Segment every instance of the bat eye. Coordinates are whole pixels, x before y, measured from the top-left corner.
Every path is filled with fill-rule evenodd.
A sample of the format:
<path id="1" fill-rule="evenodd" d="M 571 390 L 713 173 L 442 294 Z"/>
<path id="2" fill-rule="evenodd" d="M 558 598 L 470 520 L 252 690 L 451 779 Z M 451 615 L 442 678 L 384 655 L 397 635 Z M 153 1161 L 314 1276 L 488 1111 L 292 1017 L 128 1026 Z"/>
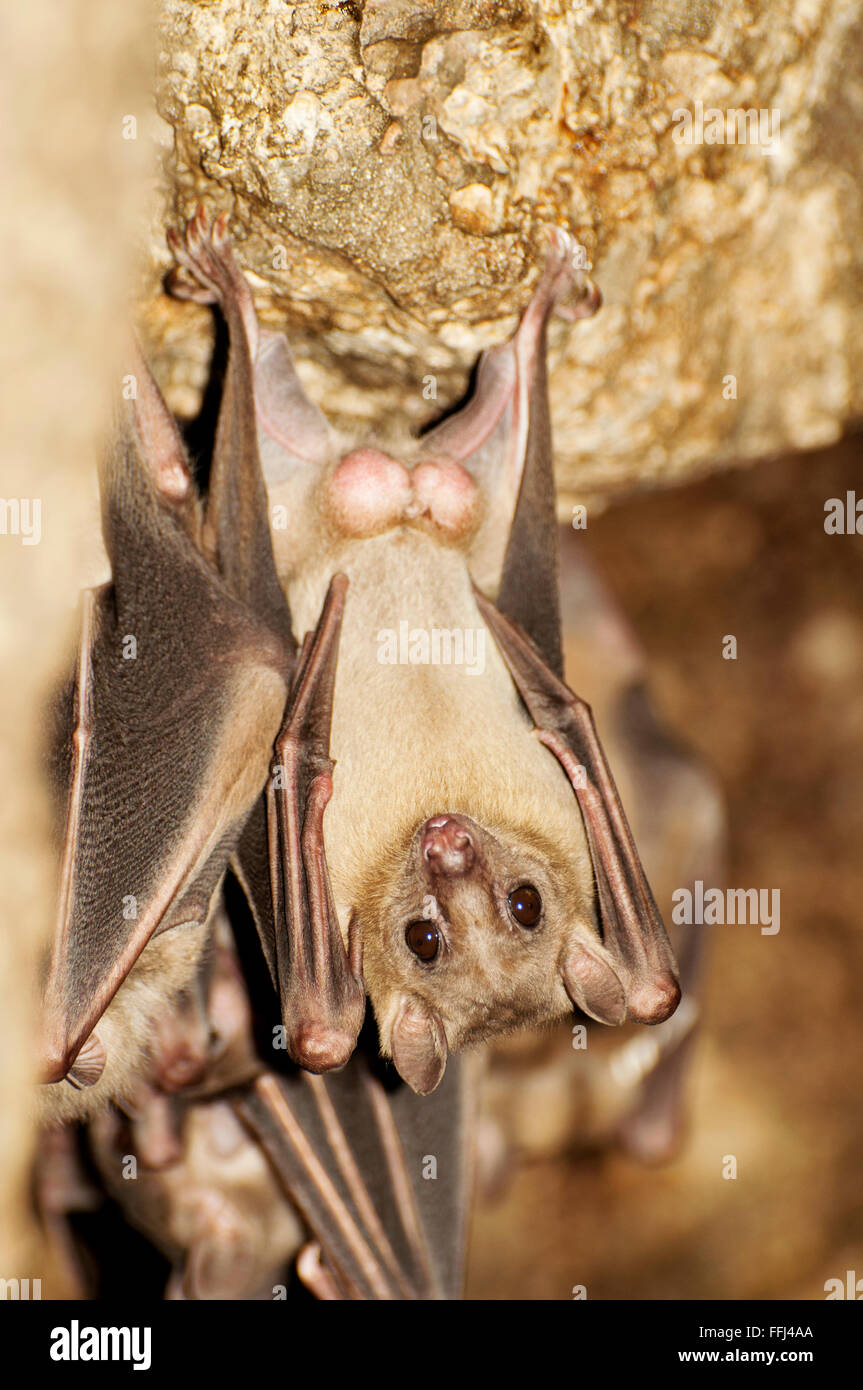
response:
<path id="1" fill-rule="evenodd" d="M 422 920 L 411 923 L 406 930 L 405 937 L 408 948 L 421 960 L 427 962 L 434 960 L 438 953 L 440 945 L 440 936 L 437 928 L 433 923 Z"/>
<path id="2" fill-rule="evenodd" d="M 542 901 L 539 893 L 533 886 L 526 884 L 517 888 L 510 893 L 507 900 L 510 912 L 516 921 L 522 926 L 528 928 L 536 926 L 540 918 L 542 907 Z"/>

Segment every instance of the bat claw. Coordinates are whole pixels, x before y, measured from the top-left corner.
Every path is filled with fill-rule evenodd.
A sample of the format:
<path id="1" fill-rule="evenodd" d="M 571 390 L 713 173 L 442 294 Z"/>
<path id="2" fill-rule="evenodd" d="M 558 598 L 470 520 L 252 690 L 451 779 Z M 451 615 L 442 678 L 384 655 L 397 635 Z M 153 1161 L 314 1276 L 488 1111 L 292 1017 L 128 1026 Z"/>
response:
<path id="1" fill-rule="evenodd" d="M 562 303 L 556 307 L 556 311 L 560 317 L 572 322 L 592 317 L 599 309 L 603 302 L 601 292 L 596 284 L 588 275 L 583 274 L 583 292 L 580 298 L 573 304 Z"/>
<path id="2" fill-rule="evenodd" d="M 663 1022 L 675 1012 L 681 999 L 681 990 L 678 981 L 670 971 L 661 971 L 655 975 L 651 981 L 638 984 L 629 991 L 627 1014 L 629 1018 L 647 1024 L 658 1024 Z"/>
<path id="3" fill-rule="evenodd" d="M 229 322 L 232 313 L 239 312 L 249 345 L 250 356 L 254 359 L 257 342 L 257 324 L 251 292 L 234 259 L 228 232 L 229 213 L 223 211 L 211 220 L 203 204 L 199 205 L 186 224 L 184 236 L 170 228 L 167 234 L 168 244 L 180 268 L 170 273 L 166 280 L 168 291 L 177 297 L 205 304 L 219 303 Z"/>
<path id="4" fill-rule="evenodd" d="M 318 1074 L 342 1067 L 348 1062 L 356 1046 L 356 1034 L 319 1023 L 302 1024 L 292 1035 L 290 1051 L 293 1060 L 306 1070 Z"/>
<path id="5" fill-rule="evenodd" d="M 304 1286 L 320 1301 L 341 1301 L 343 1297 L 331 1272 L 324 1262 L 321 1247 L 317 1240 L 306 1244 L 301 1250 L 296 1261 L 297 1274 Z"/>

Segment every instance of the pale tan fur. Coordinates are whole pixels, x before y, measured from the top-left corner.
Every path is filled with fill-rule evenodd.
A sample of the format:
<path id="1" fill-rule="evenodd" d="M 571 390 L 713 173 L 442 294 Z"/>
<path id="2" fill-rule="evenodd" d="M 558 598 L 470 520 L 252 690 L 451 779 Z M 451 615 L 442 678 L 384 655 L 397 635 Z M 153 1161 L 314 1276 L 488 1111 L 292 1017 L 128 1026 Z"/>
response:
<path id="1" fill-rule="evenodd" d="M 336 765 L 333 796 L 324 818 L 328 863 L 343 926 L 372 865 L 385 865 L 427 817 L 445 811 L 466 813 L 488 827 L 517 829 L 528 842 L 560 845 L 572 881 L 584 886 L 580 906 L 585 921 L 593 921 L 592 871 L 581 818 L 572 789 L 555 758 L 538 741 L 490 633 L 486 635 L 484 673 L 471 675 L 464 666 L 381 664 L 378 660 L 378 634 L 406 619 L 412 628 L 483 628 L 462 554 L 413 528 L 402 528 L 380 537 L 337 547 L 334 554 L 289 585 L 289 598 L 298 633 L 315 624 L 331 573 L 342 569 L 350 579 L 337 667 L 331 749 Z"/>
<path id="2" fill-rule="evenodd" d="M 466 665 L 388 664 L 379 662 L 380 634 L 406 620 L 410 629 L 483 629 L 464 554 L 417 527 L 403 527 L 361 542 L 328 542 L 325 529 L 318 537 L 317 560 L 284 577 L 298 635 L 311 628 L 317 620 L 330 576 L 341 569 L 349 578 L 335 689 L 331 749 L 336 764 L 333 795 L 324 822 L 328 863 L 343 935 L 355 914 L 363 934 L 365 980 L 376 1013 L 383 1052 L 391 1051 L 392 1027 L 406 983 L 398 942 L 392 941 L 394 903 L 403 891 L 410 847 L 425 819 L 446 812 L 467 815 L 504 843 L 538 857 L 547 868 L 546 881 L 554 884 L 555 942 L 572 927 L 596 931 L 592 869 L 581 815 L 572 789 L 555 757 L 538 741 L 490 632 L 485 632 L 484 671 L 469 675 Z M 491 932 L 480 935 L 453 989 L 448 990 L 445 1023 L 450 1046 L 571 1012 L 549 937 L 544 961 L 499 950 Z"/>
<path id="3" fill-rule="evenodd" d="M 145 1060 L 154 1018 L 191 985 L 199 968 L 209 929 L 198 921 L 187 926 L 178 924 L 150 941 L 95 1027 L 106 1053 L 105 1069 L 95 1085 L 78 1090 L 66 1081 L 39 1087 L 38 1116 L 47 1121 L 82 1119 L 95 1113 L 110 1101 L 127 1099 Z M 285 700 L 285 683 L 270 667 L 245 668 L 241 686 L 228 701 L 230 720 L 213 744 L 222 743 L 226 751 L 215 760 L 221 779 L 190 812 L 189 827 L 201 844 L 174 900 L 179 901 L 186 886 L 197 878 L 225 831 L 251 805 L 268 772 L 272 743 L 279 726 Z"/>
<path id="4" fill-rule="evenodd" d="M 206 929 L 196 926 L 166 933 L 151 941 L 98 1023 L 97 1032 L 106 1050 L 106 1064 L 96 1085 L 78 1090 L 65 1081 L 39 1087 L 36 1096 L 38 1117 L 41 1122 L 78 1121 L 95 1114 L 110 1101 L 124 1102 L 132 1093 L 148 1055 L 148 1046 L 154 1019 L 171 1005 L 176 995 L 190 986 L 198 970 L 206 941 Z"/>

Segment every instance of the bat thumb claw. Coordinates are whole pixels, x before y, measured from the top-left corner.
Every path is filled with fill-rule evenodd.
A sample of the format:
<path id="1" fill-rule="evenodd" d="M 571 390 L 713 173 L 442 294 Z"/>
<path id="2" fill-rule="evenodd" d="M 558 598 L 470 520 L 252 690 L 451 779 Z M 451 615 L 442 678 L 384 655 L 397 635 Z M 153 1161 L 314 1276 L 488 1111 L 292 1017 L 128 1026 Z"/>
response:
<path id="1" fill-rule="evenodd" d="M 293 1033 L 289 1051 L 293 1060 L 304 1069 L 317 1074 L 323 1073 L 343 1066 L 348 1062 L 356 1046 L 356 1034 L 318 1022 L 301 1024 Z"/>
<path id="2" fill-rule="evenodd" d="M 659 971 L 652 979 L 639 982 L 629 993 L 627 1001 L 627 1014 L 630 1019 L 646 1024 L 655 1024 L 662 1023 L 674 1013 L 681 999 L 681 989 L 676 977 L 669 971 Z"/>

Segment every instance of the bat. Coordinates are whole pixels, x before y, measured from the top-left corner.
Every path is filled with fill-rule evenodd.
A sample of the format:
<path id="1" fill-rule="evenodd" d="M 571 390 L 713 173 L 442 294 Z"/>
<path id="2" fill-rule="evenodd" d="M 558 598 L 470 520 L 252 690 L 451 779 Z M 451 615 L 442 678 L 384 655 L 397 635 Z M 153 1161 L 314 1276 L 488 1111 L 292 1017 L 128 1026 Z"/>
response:
<path id="1" fill-rule="evenodd" d="M 68 796 L 58 904 L 58 922 L 44 990 L 45 1080 L 64 1082 L 49 1098 L 55 1114 L 67 1118 L 122 1092 L 136 1071 L 151 1023 L 167 998 L 191 987 L 205 949 L 207 921 L 234 845 L 266 777 L 271 747 L 283 713 L 294 657 L 294 640 L 282 617 L 277 583 L 263 561 L 232 589 L 229 564 L 221 574 L 206 552 L 216 543 L 242 460 L 223 430 L 216 444 L 213 487 L 203 513 L 176 426 L 142 362 L 132 417 L 119 432 L 103 473 L 104 533 L 112 570 L 112 584 L 85 595 L 76 677 L 61 698 L 58 777 Z M 237 567 L 257 546 L 254 529 L 240 527 L 232 537 Z M 227 450 L 231 450 L 231 484 L 222 482 Z"/>
<path id="2" fill-rule="evenodd" d="M 162 1293 L 169 1299 L 284 1298 L 300 1284 L 322 1299 L 425 1299 L 458 1297 L 462 1282 L 467 1208 L 473 1169 L 473 1097 L 456 1068 L 450 1068 L 444 1083 L 428 1101 L 417 1097 L 388 1071 L 366 1039 L 338 1075 L 313 1076 L 290 1065 L 277 1072 L 256 1053 L 250 997 L 225 913 L 216 912 L 212 931 L 213 952 L 201 994 L 214 1039 L 204 1070 L 177 1075 L 177 1061 L 189 1031 L 183 1009 L 164 1014 L 154 1052 L 130 1100 L 95 1114 L 87 1127 L 87 1146 L 103 1190 L 122 1210 L 124 1218 L 166 1257 L 172 1269 Z M 84 1241 L 85 1260 L 64 1218 L 83 1206 L 99 1207 L 99 1192 L 81 1192 L 82 1170 L 70 1162 L 71 1125 L 49 1131 L 41 1148 L 40 1206 L 55 1247 L 76 1276 L 83 1296 L 95 1291 L 86 1271 L 102 1268 L 105 1253 L 96 1236 Z"/>
<path id="3" fill-rule="evenodd" d="M 285 337 L 259 326 L 250 289 L 233 257 L 223 217 L 211 224 L 201 211 L 171 243 L 179 267 L 169 286 L 176 295 L 219 306 L 229 329 L 229 353 L 207 494 L 200 493 L 175 425 L 147 368 L 138 363 L 138 396 L 103 469 L 104 528 L 113 581 L 85 598 L 77 672 L 60 702 L 56 781 L 66 804 L 57 929 L 45 984 L 45 1074 L 51 1114 L 64 1119 L 131 1096 L 155 1049 L 158 1097 L 208 1070 L 197 991 L 212 950 L 212 917 L 229 864 L 247 895 L 280 1011 L 289 1067 L 266 1065 L 244 1087 L 237 1107 L 315 1233 L 328 1263 L 306 1271 L 326 1297 L 434 1296 L 453 1286 L 468 1177 L 463 1068 L 446 1066 L 449 1054 L 513 1028 L 561 1019 L 575 1007 L 602 1023 L 664 1021 L 680 1000 L 673 955 L 588 709 L 563 682 L 544 335 L 553 309 L 586 318 L 600 303 L 568 236 L 556 230 L 540 282 L 512 340 L 483 354 L 474 398 L 460 411 L 392 456 L 371 444 L 346 448 L 302 391 Z M 449 1211 L 423 1220 L 430 1188 L 416 1176 L 418 1146 L 430 1125 L 455 1174 Z M 373 1044 L 362 1034 L 367 996 L 375 1018 Z M 380 1208 L 389 1211 L 388 1252 L 380 1239 Z M 368 1166 L 387 1177 L 369 1196 Z M 387 1083 L 386 1058 L 408 1087 Z"/>
<path id="4" fill-rule="evenodd" d="M 353 984 L 361 975 L 377 1021 L 382 1049 L 415 1091 L 426 1095 L 440 1082 L 449 1052 L 509 1029 L 561 1017 L 576 1006 L 604 1022 L 661 1021 L 679 1001 L 674 961 L 587 707 L 563 685 L 556 564 L 555 511 L 544 357 L 546 323 L 554 306 L 576 292 L 575 318 L 594 312 L 599 296 L 577 267 L 574 243 L 556 234 L 539 286 L 512 341 L 483 355 L 474 399 L 423 439 L 403 441 L 406 464 L 374 447 L 345 448 L 303 393 L 284 338 L 257 325 L 252 297 L 223 236 L 206 237 L 199 224 L 174 249 L 182 269 L 172 288 L 203 301 L 217 300 L 243 328 L 253 369 L 257 440 L 271 509 L 274 562 L 298 631 L 316 630 L 298 675 L 291 719 L 275 745 L 286 786 L 270 787 L 242 836 L 237 859 L 281 1000 L 290 1053 L 313 1072 L 341 1065 L 352 1049 L 363 1014 Z M 484 652 L 483 669 L 466 669 L 434 651 L 458 640 Z"/>

